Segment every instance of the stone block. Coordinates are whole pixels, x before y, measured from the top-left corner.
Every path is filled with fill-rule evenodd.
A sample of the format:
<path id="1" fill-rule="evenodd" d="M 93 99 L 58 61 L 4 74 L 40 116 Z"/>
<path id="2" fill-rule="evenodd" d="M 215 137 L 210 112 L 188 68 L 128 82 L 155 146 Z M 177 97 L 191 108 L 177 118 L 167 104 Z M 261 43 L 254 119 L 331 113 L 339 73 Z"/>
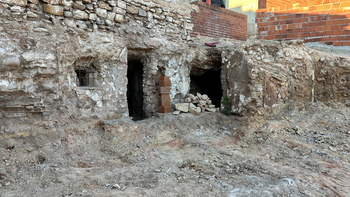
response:
<path id="1" fill-rule="evenodd" d="M 27 5 L 27 0 L 0 0 L 0 2 L 5 3 L 12 5 L 16 5 L 23 6 L 23 7 Z"/>
<path id="2" fill-rule="evenodd" d="M 139 9 L 138 15 L 144 17 L 146 17 L 147 16 L 147 12 L 145 10 Z"/>
<path id="3" fill-rule="evenodd" d="M 188 112 L 189 110 L 189 103 L 177 103 L 179 104 L 175 104 L 175 109 L 182 112 Z"/>
<path id="4" fill-rule="evenodd" d="M 188 94 L 188 97 L 193 101 L 197 100 L 197 97 L 192 94 Z"/>
<path id="5" fill-rule="evenodd" d="M 173 115 L 177 115 L 181 113 L 181 112 L 177 110 L 173 112 Z"/>
<path id="6" fill-rule="evenodd" d="M 189 112 L 193 114 L 197 115 L 201 113 L 201 108 L 199 107 L 195 107 L 197 108 L 189 108 Z"/>
<path id="7" fill-rule="evenodd" d="M 172 88 L 168 87 L 159 87 L 160 91 L 160 94 L 169 94 L 170 93 L 170 89 Z"/>
<path id="8" fill-rule="evenodd" d="M 164 106 L 159 106 L 158 111 L 160 113 L 170 113 L 172 111 L 171 106 L 167 106 L 163 107 Z"/>
<path id="9" fill-rule="evenodd" d="M 205 94 L 204 93 L 201 97 L 202 100 L 207 100 L 209 97 Z"/>
<path id="10" fill-rule="evenodd" d="M 121 0 L 118 0 L 117 4 L 118 6 L 119 7 L 123 9 L 126 9 L 127 6 L 125 2 Z"/>
<path id="11" fill-rule="evenodd" d="M 108 14 L 107 15 L 107 10 L 99 8 L 96 8 L 96 13 L 99 17 L 103 18 L 107 18 Z"/>
<path id="12" fill-rule="evenodd" d="M 86 7 L 81 1 L 76 1 L 75 3 L 74 1 L 73 8 L 76 9 L 82 10 L 86 9 Z"/>
<path id="13" fill-rule="evenodd" d="M 15 70 L 19 68 L 20 66 L 20 59 L 17 57 L 15 57 L 11 56 L 13 57 L 8 57 L 4 59 L 3 58 L 1 69 L 6 70 Z"/>
<path id="14" fill-rule="evenodd" d="M 110 5 L 102 1 L 99 1 L 98 6 L 98 7 L 102 9 L 109 10 L 109 11 L 113 9 L 109 6 Z"/>
<path id="15" fill-rule="evenodd" d="M 73 13 L 73 18 L 80 20 L 87 20 L 89 17 L 88 13 L 87 13 L 84 11 L 78 10 L 74 10 Z"/>
<path id="16" fill-rule="evenodd" d="M 127 11 L 133 14 L 138 14 L 139 11 L 138 10 L 136 7 L 129 5 L 131 6 L 127 6 L 126 9 Z"/>
<path id="17" fill-rule="evenodd" d="M 57 5 L 62 3 L 62 0 L 42 0 L 43 2 L 54 5 Z"/>
<path id="18" fill-rule="evenodd" d="M 216 108 L 208 108 L 207 106 L 206 111 L 212 112 L 216 112 Z"/>
<path id="19" fill-rule="evenodd" d="M 125 15 L 126 14 L 126 10 L 123 9 L 118 7 L 114 7 L 113 9 L 113 13 L 114 12 L 118 14 Z"/>
<path id="20" fill-rule="evenodd" d="M 205 106 L 207 104 L 206 101 L 202 100 L 199 100 L 199 104 L 203 106 Z"/>
<path id="21" fill-rule="evenodd" d="M 187 103 L 191 103 L 191 99 L 189 98 L 185 98 L 184 102 Z"/>
<path id="22" fill-rule="evenodd" d="M 63 7 L 58 5 L 42 4 L 44 12 L 58 16 L 63 16 Z"/>
<path id="23" fill-rule="evenodd" d="M 116 14 L 115 17 L 114 21 L 115 19 L 115 21 L 120 23 L 124 22 L 124 16 L 120 14 Z"/>
<path id="24" fill-rule="evenodd" d="M 39 2 L 39 0 L 29 0 L 27 1 L 34 4 L 38 4 Z"/>

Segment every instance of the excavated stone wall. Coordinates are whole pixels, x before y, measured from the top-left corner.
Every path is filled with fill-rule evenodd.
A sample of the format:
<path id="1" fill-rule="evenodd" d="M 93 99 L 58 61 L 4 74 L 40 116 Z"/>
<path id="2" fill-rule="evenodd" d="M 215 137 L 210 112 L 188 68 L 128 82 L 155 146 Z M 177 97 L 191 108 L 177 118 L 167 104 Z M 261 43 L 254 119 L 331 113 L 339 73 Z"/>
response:
<path id="1" fill-rule="evenodd" d="M 322 54 L 305 46 L 298 42 L 275 42 L 219 40 L 217 47 L 213 48 L 204 45 L 205 38 L 193 38 L 189 37 L 191 29 L 190 14 L 198 9 L 195 5 L 185 4 L 171 4 L 165 1 L 65 1 L 30 1 L 0 0 L 0 133 L 14 133 L 22 131 L 34 131 L 41 127 L 47 129 L 54 128 L 60 124 L 83 120 L 115 119 L 129 116 L 127 97 L 127 73 L 129 60 L 142 63 L 143 110 L 146 118 L 157 114 L 160 97 L 159 93 L 158 80 L 160 76 L 168 76 L 171 82 L 170 97 L 172 105 L 183 102 L 190 89 L 190 74 L 199 75 L 207 70 L 221 70 L 221 80 L 223 95 L 228 96 L 232 103 L 232 113 L 240 115 L 275 115 L 288 108 L 293 107 L 303 108 L 307 104 L 315 100 L 326 101 L 349 101 L 349 64 L 347 58 L 330 55 L 326 57 Z M 116 20 L 118 14 L 123 15 L 123 22 Z M 113 22 L 107 17 L 114 15 Z M 88 18 L 78 18 L 88 14 Z"/>
<path id="2" fill-rule="evenodd" d="M 293 109 L 304 109 L 309 103 L 317 101 L 328 102 L 341 102 L 350 103 L 349 84 L 350 68 L 349 57 L 332 54 L 327 54 L 308 48 L 301 41 L 279 42 L 254 41 L 256 42 L 246 42 L 239 47 L 223 50 L 222 55 L 222 80 L 224 95 L 228 96 L 232 102 L 232 113 L 240 115 L 253 114 L 268 116 L 275 116 L 284 110 Z"/>

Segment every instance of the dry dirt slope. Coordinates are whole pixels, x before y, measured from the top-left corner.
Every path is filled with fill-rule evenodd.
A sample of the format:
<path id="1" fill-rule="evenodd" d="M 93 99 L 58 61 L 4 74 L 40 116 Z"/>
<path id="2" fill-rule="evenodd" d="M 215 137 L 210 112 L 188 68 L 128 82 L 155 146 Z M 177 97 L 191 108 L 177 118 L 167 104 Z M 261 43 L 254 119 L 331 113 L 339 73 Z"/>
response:
<path id="1" fill-rule="evenodd" d="M 200 115 L 182 114 L 175 116 L 170 114 L 137 122 L 125 119 L 57 126 L 57 129 L 32 131 L 32 135 L 26 134 L 1 136 L 0 159 L 0 196 L 202 196 L 345 196 L 349 196 L 350 188 L 349 141 L 350 129 L 350 109 L 342 105 L 326 106 L 317 102 L 304 111 L 289 111 L 279 117 L 265 121 L 259 120 L 249 120 L 232 116 L 227 117 L 217 113 L 205 113 Z"/>

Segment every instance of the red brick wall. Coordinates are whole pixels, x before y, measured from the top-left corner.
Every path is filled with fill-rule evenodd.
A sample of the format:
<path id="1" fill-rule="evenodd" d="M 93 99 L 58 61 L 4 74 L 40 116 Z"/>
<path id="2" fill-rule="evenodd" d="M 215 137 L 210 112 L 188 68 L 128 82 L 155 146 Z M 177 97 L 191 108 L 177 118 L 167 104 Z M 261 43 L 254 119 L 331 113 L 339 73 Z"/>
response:
<path id="1" fill-rule="evenodd" d="M 293 0 L 264 0 L 266 3 L 266 8 L 258 10 L 256 18 L 256 21 L 258 29 L 258 39 L 275 40 L 283 40 L 302 39 L 306 42 L 317 42 L 324 44 L 338 46 L 350 46 L 350 0 L 313 0 L 309 1 Z"/>
<path id="2" fill-rule="evenodd" d="M 214 38 L 228 38 L 242 40 L 246 40 L 247 36 L 247 16 L 239 13 L 212 5 L 207 4 L 199 1 L 193 3 L 199 6 L 199 12 L 192 12 L 192 16 L 191 21 L 194 25 L 192 34 L 190 35 L 193 37 L 200 35 L 202 36 L 206 36 Z"/>

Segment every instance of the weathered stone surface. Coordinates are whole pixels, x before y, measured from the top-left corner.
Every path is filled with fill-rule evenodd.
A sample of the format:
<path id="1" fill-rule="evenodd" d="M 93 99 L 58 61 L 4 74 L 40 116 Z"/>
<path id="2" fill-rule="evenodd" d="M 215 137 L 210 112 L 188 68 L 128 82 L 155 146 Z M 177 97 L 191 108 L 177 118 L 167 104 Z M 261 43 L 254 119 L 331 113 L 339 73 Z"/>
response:
<path id="1" fill-rule="evenodd" d="M 26 6 L 27 4 L 27 0 L 0 0 L 0 2 L 5 3 L 12 5 Z"/>
<path id="2" fill-rule="evenodd" d="M 193 108 L 189 108 L 189 112 L 193 114 L 197 115 L 201 113 L 201 108 L 200 107 L 197 107 Z"/>
<path id="3" fill-rule="evenodd" d="M 184 102 L 187 103 L 191 103 L 191 99 L 189 98 L 185 98 Z"/>
<path id="4" fill-rule="evenodd" d="M 145 10 L 139 9 L 138 15 L 141 16 L 146 17 L 147 16 L 147 12 Z"/>
<path id="5" fill-rule="evenodd" d="M 188 94 L 188 97 L 193 101 L 197 100 L 197 97 L 192 94 Z"/>
<path id="6" fill-rule="evenodd" d="M 112 10 L 112 8 L 106 3 L 102 1 L 98 1 L 100 2 L 98 4 L 99 8 L 107 10 Z"/>
<path id="7" fill-rule="evenodd" d="M 19 68 L 20 66 L 20 59 L 17 57 L 11 56 L 13 57 L 8 57 L 3 59 L 2 64 L 0 68 L 2 70 L 15 70 Z"/>
<path id="8" fill-rule="evenodd" d="M 216 112 L 216 108 L 206 108 L 206 111 L 212 112 Z"/>
<path id="9" fill-rule="evenodd" d="M 115 21 L 120 23 L 124 22 L 124 15 L 118 14 L 116 14 L 115 17 L 114 21 L 115 19 Z"/>
<path id="10" fill-rule="evenodd" d="M 189 103 L 177 103 L 179 104 L 175 104 L 175 109 L 182 112 L 188 112 L 189 110 Z"/>
<path id="11" fill-rule="evenodd" d="M 123 8 L 121 9 L 126 9 L 127 7 L 126 3 L 124 1 L 118 0 L 118 4 L 117 2 L 118 7 Z"/>
<path id="12" fill-rule="evenodd" d="M 138 10 L 136 7 L 129 5 L 131 6 L 127 6 L 126 10 L 131 13 L 134 14 L 138 14 L 139 11 Z"/>
<path id="13" fill-rule="evenodd" d="M 58 5 L 43 4 L 43 6 L 42 4 L 44 12 L 55 15 L 60 16 L 64 15 L 63 14 L 63 7 Z"/>
<path id="14" fill-rule="evenodd" d="M 180 111 L 175 111 L 174 110 L 173 115 L 177 115 L 181 113 Z"/>
<path id="15" fill-rule="evenodd" d="M 50 4 L 56 5 L 62 3 L 62 0 L 41 0 L 44 2 Z"/>
<path id="16" fill-rule="evenodd" d="M 203 106 L 207 105 L 206 104 L 206 101 L 204 100 L 199 100 L 199 104 Z"/>
<path id="17" fill-rule="evenodd" d="M 73 13 L 73 18 L 82 20 L 86 20 L 90 17 L 89 16 L 85 11 L 78 10 L 74 10 Z"/>
<path id="18" fill-rule="evenodd" d="M 75 3 L 74 1 L 73 8 L 77 9 L 82 10 L 86 9 L 86 6 L 80 1 L 76 1 Z"/>
<path id="19" fill-rule="evenodd" d="M 99 8 L 96 9 L 96 13 L 99 17 L 106 18 L 107 18 L 108 14 L 107 15 L 107 10 Z"/>

